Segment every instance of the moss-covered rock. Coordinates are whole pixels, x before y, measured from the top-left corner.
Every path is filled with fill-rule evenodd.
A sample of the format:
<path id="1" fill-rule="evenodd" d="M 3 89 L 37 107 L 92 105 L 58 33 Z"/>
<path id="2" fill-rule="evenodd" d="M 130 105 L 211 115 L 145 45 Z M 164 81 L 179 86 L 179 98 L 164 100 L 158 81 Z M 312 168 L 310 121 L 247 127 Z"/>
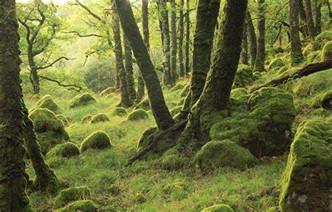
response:
<path id="1" fill-rule="evenodd" d="M 332 110 L 332 90 L 327 92 L 323 95 L 321 102 L 321 106 L 325 109 L 328 110 Z"/>
<path id="2" fill-rule="evenodd" d="M 80 201 L 76 201 L 69 204 L 63 208 L 57 210 L 56 212 L 97 212 L 98 210 L 97 205 L 91 200 L 78 200 Z"/>
<path id="3" fill-rule="evenodd" d="M 64 141 L 69 139 L 68 133 L 65 130 L 65 128 L 63 122 L 59 119 L 56 116 L 53 112 L 48 109 L 42 108 L 38 109 L 36 109 L 32 111 L 29 117 L 32 121 L 34 125 L 34 129 L 37 135 L 37 138 L 39 143 L 41 147 L 41 151 L 45 154 L 53 147 L 58 144 L 63 143 Z"/>
<path id="4" fill-rule="evenodd" d="M 69 122 L 70 123 L 68 119 L 68 118 L 63 115 L 59 114 L 60 115 L 56 115 L 56 119 L 57 118 L 63 122 L 64 126 L 69 126 Z"/>
<path id="5" fill-rule="evenodd" d="M 194 161 L 202 171 L 211 171 L 219 168 L 226 167 L 230 167 L 240 169 L 244 169 L 255 164 L 257 159 L 246 149 L 233 142 L 228 140 L 222 141 L 211 141 L 204 145 L 201 149 L 195 156 Z"/>
<path id="6" fill-rule="evenodd" d="M 331 197 L 332 195 L 332 143 L 332 122 L 317 120 L 310 120 L 301 124 L 297 130 L 288 158 L 287 166 L 283 175 L 281 187 L 280 204 L 281 211 L 331 211 L 332 207 Z"/>
<path id="7" fill-rule="evenodd" d="M 277 58 L 273 59 L 270 63 L 268 67 L 268 70 L 273 70 L 278 69 L 286 65 L 286 64 L 282 58 Z"/>
<path id="8" fill-rule="evenodd" d="M 116 90 L 116 88 L 112 87 L 108 87 L 110 88 L 107 88 L 102 91 L 101 91 L 99 95 L 102 96 L 108 96 L 115 92 Z"/>
<path id="9" fill-rule="evenodd" d="M 87 115 L 83 117 L 81 121 L 83 124 L 90 123 L 91 119 L 92 119 L 92 115 Z"/>
<path id="10" fill-rule="evenodd" d="M 92 95 L 88 93 L 84 93 L 84 94 L 76 96 L 73 100 L 71 104 L 70 103 L 70 108 L 74 108 L 87 105 L 91 104 L 96 103 L 96 100 Z"/>
<path id="11" fill-rule="evenodd" d="M 324 46 L 322 50 L 322 61 L 325 61 L 332 60 L 332 41 L 328 42 L 327 42 Z"/>
<path id="12" fill-rule="evenodd" d="M 253 71 L 250 66 L 241 64 L 238 67 L 234 82 L 234 88 L 245 87 L 253 83 L 255 80 L 256 79 L 253 74 Z"/>
<path id="13" fill-rule="evenodd" d="M 50 158 L 58 156 L 58 157 L 62 157 L 66 158 L 69 157 L 78 156 L 80 153 L 79 149 L 76 144 L 69 142 L 65 142 L 67 143 L 57 145 L 53 148 L 47 153 L 46 158 Z"/>
<path id="14" fill-rule="evenodd" d="M 136 111 L 137 109 L 141 109 L 146 110 L 144 111 L 150 110 L 151 106 L 150 108 L 150 103 L 148 99 L 146 97 L 145 99 L 140 102 L 140 103 L 135 106 Z"/>
<path id="15" fill-rule="evenodd" d="M 134 201 L 139 204 L 141 204 L 145 202 L 146 202 L 146 198 L 144 194 L 142 193 L 137 193 L 135 196 Z"/>
<path id="16" fill-rule="evenodd" d="M 174 92 L 180 90 L 182 90 L 186 85 L 182 83 L 177 83 L 175 86 L 170 89 L 170 91 Z"/>
<path id="17" fill-rule="evenodd" d="M 248 103 L 249 95 L 247 89 L 243 88 L 235 88 L 237 89 L 232 89 L 231 94 L 231 102 L 232 110 L 238 110 L 245 111 L 247 108 L 247 101 Z"/>
<path id="18" fill-rule="evenodd" d="M 323 32 L 318 35 L 317 35 L 315 40 L 318 42 L 323 43 L 328 41 L 332 41 L 332 31 L 325 31 Z"/>
<path id="19" fill-rule="evenodd" d="M 231 207 L 225 204 L 216 204 L 218 205 L 214 205 L 210 207 L 206 208 L 200 211 L 203 212 L 235 212 Z"/>
<path id="20" fill-rule="evenodd" d="M 173 149 L 171 149 L 169 150 L 163 154 L 163 155 L 160 162 L 161 162 L 161 167 L 166 170 L 176 170 L 180 169 L 184 166 L 186 162 L 186 158 L 181 154 L 175 150 Z"/>
<path id="21" fill-rule="evenodd" d="M 112 112 L 113 117 L 114 116 L 119 116 L 120 117 L 127 116 L 127 112 L 124 108 L 118 107 Z"/>
<path id="22" fill-rule="evenodd" d="M 141 109 L 138 109 L 129 114 L 127 119 L 130 121 L 135 121 L 148 119 L 148 114 L 145 110 Z"/>
<path id="23" fill-rule="evenodd" d="M 59 109 L 58 105 L 54 102 L 53 98 L 49 95 L 47 95 L 43 97 L 37 102 L 36 107 L 37 108 L 43 108 L 48 109 L 53 112 L 55 113 L 59 112 L 60 109 Z"/>
<path id="24" fill-rule="evenodd" d="M 90 190 L 88 187 L 84 186 L 79 186 L 81 187 L 73 187 L 62 190 L 56 197 L 55 200 L 55 208 L 60 208 L 66 205 L 71 202 L 73 202 L 79 200 L 85 200 L 89 198 L 90 198 L 91 194 Z"/>
<path id="25" fill-rule="evenodd" d="M 83 152 L 89 149 L 101 149 L 110 148 L 111 146 L 111 142 L 109 137 L 105 132 L 101 131 L 96 131 L 83 140 L 83 141 L 80 148 L 81 152 Z"/>
<path id="26" fill-rule="evenodd" d="M 99 123 L 102 122 L 106 122 L 110 121 L 109 117 L 105 114 L 101 114 L 103 113 L 99 114 L 98 114 L 92 117 L 90 123 L 93 124 Z"/>

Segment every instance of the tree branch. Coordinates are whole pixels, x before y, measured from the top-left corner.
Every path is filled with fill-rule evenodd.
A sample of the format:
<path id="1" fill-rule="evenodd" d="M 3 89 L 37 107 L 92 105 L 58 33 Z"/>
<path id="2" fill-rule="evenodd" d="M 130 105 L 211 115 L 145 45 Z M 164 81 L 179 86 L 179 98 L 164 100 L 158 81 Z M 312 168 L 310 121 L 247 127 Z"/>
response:
<path id="1" fill-rule="evenodd" d="M 76 31 L 69 31 L 65 32 L 62 32 L 68 34 L 73 34 L 79 37 L 83 38 L 92 37 L 96 37 L 100 38 L 104 37 L 98 34 L 93 33 L 89 34 L 81 34 L 80 32 Z"/>
<path id="2" fill-rule="evenodd" d="M 98 15 L 94 12 L 87 6 L 82 3 L 79 0 L 75 0 L 76 4 L 72 4 L 75 5 L 79 5 L 81 7 L 86 11 L 94 18 L 104 24 L 106 24 L 105 20 L 104 20 Z"/>
<path id="3" fill-rule="evenodd" d="M 84 89 L 80 86 L 73 84 L 64 84 L 61 82 L 57 80 L 49 78 L 50 77 L 40 76 L 42 75 L 38 76 L 42 79 L 52 82 L 56 83 L 57 84 L 62 87 L 68 88 L 69 90 L 73 90 L 77 92 L 79 92 L 83 90 Z"/>
<path id="4" fill-rule="evenodd" d="M 46 69 L 51 67 L 55 64 L 61 61 L 62 60 L 68 60 L 66 61 L 71 60 L 69 58 L 65 57 L 61 57 L 55 60 L 51 63 L 47 65 L 43 66 L 37 67 L 37 70 L 41 70 Z"/>

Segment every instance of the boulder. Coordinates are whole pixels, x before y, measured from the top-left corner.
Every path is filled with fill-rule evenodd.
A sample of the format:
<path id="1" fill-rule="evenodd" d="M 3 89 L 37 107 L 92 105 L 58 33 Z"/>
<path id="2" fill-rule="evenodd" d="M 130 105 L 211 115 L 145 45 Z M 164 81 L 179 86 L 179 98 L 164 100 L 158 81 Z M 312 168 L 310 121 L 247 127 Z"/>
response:
<path id="1" fill-rule="evenodd" d="M 71 157 L 78 156 L 80 153 L 79 149 L 76 144 L 69 142 L 67 142 L 63 144 L 59 144 L 54 147 L 47 153 L 46 158 L 59 157 L 67 158 Z"/>
<path id="2" fill-rule="evenodd" d="M 124 108 L 118 107 L 112 112 L 113 117 L 114 116 L 119 116 L 120 117 L 127 116 L 127 112 Z"/>
<path id="3" fill-rule="evenodd" d="M 81 121 L 83 124 L 91 123 L 90 122 L 92 118 L 92 115 L 87 115 L 83 117 Z"/>
<path id="4" fill-rule="evenodd" d="M 328 42 L 324 45 L 324 46 L 322 50 L 322 54 L 321 56 L 323 57 L 321 58 L 323 62 L 324 61 L 332 60 L 332 41 Z"/>
<path id="5" fill-rule="evenodd" d="M 116 88 L 110 87 L 108 88 L 107 88 L 102 91 L 101 91 L 99 95 L 102 96 L 106 96 L 110 95 L 116 91 Z"/>
<path id="6" fill-rule="evenodd" d="M 146 97 L 145 99 L 141 101 L 141 102 L 137 104 L 135 108 L 136 110 L 138 109 L 142 109 L 148 111 L 146 110 L 150 110 L 151 106 L 150 108 L 150 103 L 148 99 Z"/>
<path id="7" fill-rule="evenodd" d="M 91 124 L 94 124 L 102 122 L 106 122 L 110 121 L 109 117 L 105 114 L 98 114 L 94 116 L 93 116 L 90 121 Z"/>
<path id="8" fill-rule="evenodd" d="M 89 149 L 103 149 L 112 147 L 111 142 L 109 137 L 105 132 L 101 131 L 96 131 L 83 140 L 83 141 L 80 148 L 81 152 L 83 152 Z"/>
<path id="9" fill-rule="evenodd" d="M 329 91 L 324 94 L 323 95 L 321 102 L 321 106 L 325 109 L 328 110 L 332 110 L 332 90 L 330 91 Z"/>
<path id="10" fill-rule="evenodd" d="M 130 121 L 135 121 L 148 119 L 148 117 L 149 117 L 147 112 L 145 110 L 141 109 L 138 109 L 134 111 L 128 115 L 127 119 Z"/>
<path id="11" fill-rule="evenodd" d="M 74 108 L 84 106 L 91 104 L 96 103 L 96 99 L 90 94 L 89 93 L 85 93 L 81 95 L 79 95 L 75 97 L 74 98 L 70 105 L 70 108 Z"/>
<path id="12" fill-rule="evenodd" d="M 273 70 L 278 69 L 286 65 L 286 64 L 283 59 L 279 58 L 274 58 L 276 59 L 273 59 L 270 63 L 268 67 L 268 70 Z"/>
<path id="13" fill-rule="evenodd" d="M 48 109 L 53 112 L 55 113 L 59 112 L 59 108 L 57 104 L 55 103 L 53 99 L 50 95 L 47 95 L 43 97 L 36 103 L 36 108 L 43 108 Z"/>
<path id="14" fill-rule="evenodd" d="M 231 207 L 225 204 L 218 204 L 214 205 L 210 207 L 206 208 L 200 211 L 203 212 L 235 212 Z"/>
<path id="15" fill-rule="evenodd" d="M 255 81 L 256 77 L 253 74 L 253 72 L 250 66 L 241 64 L 238 67 L 233 86 L 234 88 L 245 87 L 251 84 Z"/>
<path id="16" fill-rule="evenodd" d="M 78 200 L 80 201 L 76 201 L 69 204 L 66 207 L 56 210 L 56 212 L 97 212 L 98 210 L 98 209 L 95 203 L 91 200 Z"/>
<path id="17" fill-rule="evenodd" d="M 81 187 L 71 187 L 63 190 L 56 196 L 55 201 L 55 208 L 59 208 L 63 207 L 69 203 L 72 202 L 79 200 L 84 200 L 88 198 L 90 198 L 91 194 L 90 190 L 88 187 L 84 186 L 79 186 Z"/>

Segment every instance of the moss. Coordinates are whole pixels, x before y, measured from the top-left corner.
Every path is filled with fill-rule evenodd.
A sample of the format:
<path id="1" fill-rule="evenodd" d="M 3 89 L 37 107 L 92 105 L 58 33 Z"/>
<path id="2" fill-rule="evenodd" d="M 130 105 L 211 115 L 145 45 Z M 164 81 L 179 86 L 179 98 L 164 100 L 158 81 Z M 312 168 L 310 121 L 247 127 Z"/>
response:
<path id="1" fill-rule="evenodd" d="M 115 109 L 112 113 L 113 116 L 119 116 L 120 117 L 127 116 L 127 112 L 124 108 L 118 107 L 116 108 Z"/>
<path id="2" fill-rule="evenodd" d="M 272 208 L 268 208 L 265 212 L 279 212 L 279 211 L 278 207 L 270 207 Z"/>
<path id="3" fill-rule="evenodd" d="M 59 108 L 57 104 L 55 103 L 53 99 L 50 95 L 47 95 L 43 97 L 37 102 L 36 107 L 37 108 L 43 108 L 48 109 L 53 112 L 55 113 L 59 112 Z"/>
<path id="4" fill-rule="evenodd" d="M 189 186 L 182 181 L 174 181 L 176 182 L 169 183 L 163 186 L 162 191 L 166 198 L 171 198 L 169 199 L 179 201 L 184 199 L 187 198 L 188 194 L 188 188 Z"/>
<path id="5" fill-rule="evenodd" d="M 332 130 L 332 122 L 319 120 L 309 120 L 301 124 L 297 130 L 294 140 L 291 147 L 286 168 L 282 178 L 280 200 L 280 207 L 282 211 L 329 211 L 331 208 L 331 201 L 332 169 L 332 151 L 331 147 L 332 143 Z"/>
<path id="6" fill-rule="evenodd" d="M 127 119 L 130 121 L 135 121 L 148 119 L 148 114 L 145 110 L 139 109 L 136 110 L 129 114 Z"/>
<path id="7" fill-rule="evenodd" d="M 99 114 L 98 114 L 92 117 L 90 123 L 93 124 L 102 122 L 106 122 L 110 121 L 109 117 L 105 114 L 101 114 L 103 113 Z"/>
<path id="8" fill-rule="evenodd" d="M 319 59 L 320 61 L 320 51 L 312 51 L 314 52 L 310 52 L 307 57 L 308 62 L 311 63 L 318 62 Z"/>
<path id="9" fill-rule="evenodd" d="M 144 194 L 142 193 L 137 193 L 135 196 L 135 197 L 134 201 L 139 204 L 141 204 L 145 202 L 146 202 L 146 198 Z"/>
<path id="10" fill-rule="evenodd" d="M 64 206 L 71 202 L 73 202 L 79 200 L 84 200 L 90 198 L 91 194 L 90 190 L 89 188 L 85 186 L 80 186 L 82 187 L 73 187 L 62 190 L 56 197 L 55 200 L 55 208 L 59 208 Z"/>
<path id="11" fill-rule="evenodd" d="M 249 97 L 249 95 L 247 89 L 243 88 L 236 88 L 231 91 L 231 104 L 233 111 L 234 109 L 238 109 L 245 110 L 247 108 L 247 104 Z"/>
<path id="12" fill-rule="evenodd" d="M 186 162 L 186 158 L 184 158 L 182 154 L 181 154 L 176 151 L 173 151 L 172 149 L 168 151 L 162 156 L 161 163 L 161 167 L 166 170 L 178 170 L 182 168 L 185 164 Z"/>
<path id="13" fill-rule="evenodd" d="M 79 149 L 76 144 L 69 142 L 65 142 L 67 143 L 57 145 L 53 148 L 47 153 L 46 158 L 50 158 L 58 156 L 61 157 L 65 157 L 65 158 L 69 157 L 78 156 L 80 153 Z"/>
<path id="14" fill-rule="evenodd" d="M 173 108 L 172 108 L 170 112 L 172 116 L 174 116 L 181 112 L 182 108 L 182 106 L 177 106 Z"/>
<path id="15" fill-rule="evenodd" d="M 327 92 L 323 95 L 323 96 L 321 100 L 321 105 L 324 109 L 328 110 L 332 110 L 332 90 L 331 90 Z"/>
<path id="16" fill-rule="evenodd" d="M 202 171 L 211 171 L 220 168 L 225 167 L 229 167 L 241 169 L 244 169 L 255 164 L 257 159 L 246 149 L 233 142 L 228 140 L 222 141 L 211 141 L 204 145 L 201 149 L 195 156 L 194 161 Z"/>
<path id="17" fill-rule="evenodd" d="M 110 87 L 108 88 L 107 88 L 102 91 L 101 91 L 99 95 L 102 96 L 106 96 L 110 95 L 116 91 L 116 88 Z"/>
<path id="18" fill-rule="evenodd" d="M 69 119 L 68 121 L 67 117 L 64 117 L 66 116 L 59 114 L 61 115 L 56 115 L 56 119 L 57 118 L 63 122 L 64 126 L 69 126 Z"/>
<path id="19" fill-rule="evenodd" d="M 47 158 L 47 163 L 50 168 L 55 169 L 53 168 L 58 168 L 64 165 L 65 161 L 65 159 L 61 157 L 49 157 L 51 158 Z"/>
<path id="20" fill-rule="evenodd" d="M 91 119 L 92 119 L 92 115 L 87 115 L 83 117 L 81 121 L 83 124 L 90 123 Z"/>
<path id="21" fill-rule="evenodd" d="M 190 84 L 189 84 L 185 86 L 182 90 L 180 94 L 181 97 L 186 97 L 190 91 Z"/>
<path id="22" fill-rule="evenodd" d="M 37 109 L 33 110 L 29 117 L 33 121 L 34 127 L 34 129 L 37 134 L 37 138 L 39 143 L 41 147 L 41 151 L 45 154 L 53 147 L 58 144 L 63 143 L 64 141 L 69 139 L 68 133 L 65 130 L 63 122 L 57 118 L 55 114 L 51 111 L 47 109 L 43 108 L 41 109 Z"/>
<path id="23" fill-rule="evenodd" d="M 76 96 L 73 100 L 70 105 L 70 108 L 74 108 L 87 105 L 92 104 L 96 102 L 96 100 L 92 95 L 88 93 L 84 93 L 84 94 Z"/>
<path id="24" fill-rule="evenodd" d="M 206 208 L 200 211 L 203 212 L 234 212 L 234 210 L 229 206 L 225 204 L 216 204 L 218 205 L 214 205 L 210 207 Z"/>
<path id="25" fill-rule="evenodd" d="M 83 152 L 89 149 L 101 149 L 110 148 L 111 146 L 111 142 L 109 137 L 105 132 L 101 131 L 96 131 L 83 140 L 83 141 L 80 148 L 81 152 Z"/>
<path id="26" fill-rule="evenodd" d="M 148 111 L 146 110 L 150 110 L 151 106 L 150 108 L 150 103 L 148 99 L 146 97 L 145 99 L 140 102 L 140 103 L 136 105 L 135 109 L 137 110 L 138 109 L 142 109 Z"/>
<path id="27" fill-rule="evenodd" d="M 323 57 L 321 58 L 323 62 L 324 61 L 332 60 L 332 41 L 328 42 L 324 45 L 324 46 L 322 50 L 322 54 L 321 56 Z"/>
<path id="28" fill-rule="evenodd" d="M 313 46 L 312 42 L 311 44 L 310 42 L 308 45 L 304 47 L 303 51 L 303 55 L 306 56 L 310 55 L 308 54 L 314 51 Z"/>
<path id="29" fill-rule="evenodd" d="M 97 206 L 96 205 L 93 201 L 89 200 L 78 200 L 80 201 L 76 201 L 69 204 L 65 207 L 58 210 L 56 211 L 59 212 L 97 212 L 98 210 Z"/>
<path id="30" fill-rule="evenodd" d="M 325 31 L 316 36 L 316 41 L 319 42 L 323 43 L 324 42 L 328 41 L 332 41 L 332 31 Z"/>
<path id="31" fill-rule="evenodd" d="M 176 92 L 174 91 L 182 90 L 186 85 L 182 83 L 177 83 L 177 84 L 169 90 L 172 92 Z"/>
<path id="32" fill-rule="evenodd" d="M 268 67 L 268 70 L 273 70 L 278 69 L 286 65 L 286 64 L 283 59 L 279 58 L 274 58 L 276 59 L 273 59 L 270 63 Z"/>
<path id="33" fill-rule="evenodd" d="M 237 71 L 234 82 L 234 86 L 232 87 L 236 88 L 241 87 L 245 87 L 253 83 L 255 80 L 256 79 L 253 74 L 253 71 L 250 66 L 246 65 L 240 64 Z"/>

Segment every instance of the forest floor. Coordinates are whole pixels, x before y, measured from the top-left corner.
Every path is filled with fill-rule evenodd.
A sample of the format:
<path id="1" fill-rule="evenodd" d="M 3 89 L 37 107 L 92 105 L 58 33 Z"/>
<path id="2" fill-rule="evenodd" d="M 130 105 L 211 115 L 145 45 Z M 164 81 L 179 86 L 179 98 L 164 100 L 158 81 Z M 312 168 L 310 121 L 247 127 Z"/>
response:
<path id="1" fill-rule="evenodd" d="M 77 157 L 67 159 L 53 169 L 63 185 L 67 187 L 80 186 L 88 186 L 91 191 L 91 199 L 97 204 L 100 211 L 199 211 L 214 204 L 224 203 L 230 205 L 236 211 L 266 211 L 270 208 L 278 205 L 278 186 L 287 161 L 287 155 L 261 160 L 259 164 L 252 168 L 241 171 L 229 168 L 216 171 L 205 175 L 192 165 L 176 171 L 164 170 L 156 160 L 137 162 L 127 167 L 127 160 L 136 151 L 139 138 L 145 130 L 155 125 L 151 111 L 148 112 L 149 118 L 145 120 L 135 121 L 128 121 L 126 116 L 121 117 L 111 115 L 119 102 L 119 95 L 115 93 L 106 97 L 95 95 L 98 103 L 70 110 L 69 105 L 72 99 L 76 94 L 55 86 L 42 82 L 43 92 L 41 96 L 50 94 L 61 109 L 61 114 L 69 119 L 70 123 L 66 130 L 70 136 L 70 141 L 78 145 L 91 133 L 98 130 L 104 130 L 109 136 L 113 146 L 106 150 L 90 150 Z M 326 115 L 309 106 L 324 92 L 331 89 L 332 71 L 326 71 L 296 81 L 285 86 L 289 90 L 294 93 L 298 115 L 295 125 L 302 120 L 315 116 L 320 117 Z M 54 196 L 48 196 L 37 192 L 30 194 L 31 205 L 38 211 L 54 211 Z M 169 108 L 175 108 L 181 101 L 181 89 L 164 89 L 165 97 Z M 110 117 L 110 121 L 94 124 L 84 124 L 80 121 L 87 115 L 93 115 L 103 113 Z M 28 88 L 31 85 L 25 85 L 25 100 L 29 109 L 33 108 L 39 98 L 31 94 Z M 28 174 L 33 177 L 34 173 L 30 163 L 28 161 Z M 184 80 L 178 83 L 187 84 L 189 80 Z M 133 110 L 128 108 L 128 114 Z M 273 77 L 269 74 L 269 78 Z"/>

